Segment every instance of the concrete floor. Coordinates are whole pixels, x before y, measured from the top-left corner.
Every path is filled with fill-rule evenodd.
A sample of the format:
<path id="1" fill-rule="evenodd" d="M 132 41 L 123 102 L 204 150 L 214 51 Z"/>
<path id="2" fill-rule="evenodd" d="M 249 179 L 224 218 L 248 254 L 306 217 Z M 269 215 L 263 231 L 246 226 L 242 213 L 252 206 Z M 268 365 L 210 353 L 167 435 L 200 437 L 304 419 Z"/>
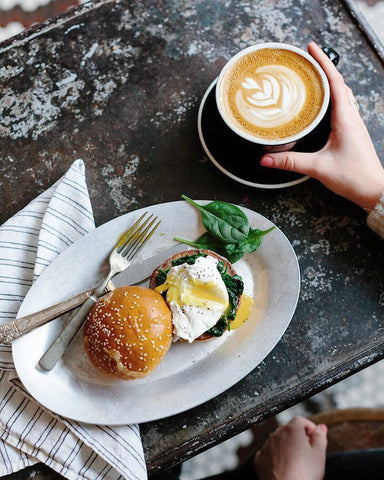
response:
<path id="1" fill-rule="evenodd" d="M 381 41 L 384 45 L 384 1 L 382 0 L 377 1 L 376 5 L 370 6 L 365 0 L 355 0 L 358 6 L 364 15 L 367 20 L 370 24 Z"/>

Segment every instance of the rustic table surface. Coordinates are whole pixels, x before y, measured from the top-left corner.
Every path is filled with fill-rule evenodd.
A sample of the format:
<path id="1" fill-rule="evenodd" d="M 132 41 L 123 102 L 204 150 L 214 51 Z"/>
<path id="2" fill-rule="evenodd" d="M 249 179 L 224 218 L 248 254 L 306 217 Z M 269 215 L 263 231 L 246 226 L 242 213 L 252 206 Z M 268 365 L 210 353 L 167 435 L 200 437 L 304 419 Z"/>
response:
<path id="1" fill-rule="evenodd" d="M 271 354 L 249 375 L 229 390 L 205 404 L 176 416 L 142 425 L 141 430 L 149 472 L 154 473 L 181 461 L 304 399 L 382 358 L 384 342 L 383 242 L 365 226 L 366 214 L 357 207 L 334 195 L 312 179 L 286 189 L 259 189 L 233 181 L 216 168 L 204 152 L 197 133 L 196 119 L 201 98 L 228 58 L 250 44 L 268 41 L 281 41 L 303 47 L 313 38 L 321 45 L 331 45 L 341 54 L 339 68 L 354 91 L 380 157 L 384 159 L 384 100 L 382 89 L 384 78 L 382 46 L 348 2 L 312 0 L 263 1 L 177 0 L 101 1 L 84 5 L 0 45 L 0 183 L 2 195 L 0 218 L 3 222 L 58 179 L 77 157 L 84 160 L 97 225 L 140 207 L 180 199 L 181 192 L 198 199 L 218 199 L 245 206 L 264 215 L 281 228 L 294 247 L 301 269 L 301 292 L 296 312 L 286 333 Z M 45 467 L 40 465 L 8 477 L 15 479 L 60 477 Z"/>

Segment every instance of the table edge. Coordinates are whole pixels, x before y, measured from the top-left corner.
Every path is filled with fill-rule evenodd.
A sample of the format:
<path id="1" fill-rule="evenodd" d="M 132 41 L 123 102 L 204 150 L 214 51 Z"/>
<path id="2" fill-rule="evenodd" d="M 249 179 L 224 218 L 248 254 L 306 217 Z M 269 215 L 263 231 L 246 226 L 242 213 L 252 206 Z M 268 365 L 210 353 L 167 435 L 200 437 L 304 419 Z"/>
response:
<path id="1" fill-rule="evenodd" d="M 384 46 L 378 36 L 369 23 L 358 5 L 355 0 L 342 0 L 341 4 L 342 3 L 349 12 L 353 22 L 357 25 L 360 30 L 366 37 L 372 49 L 380 60 L 384 66 Z"/>
<path id="2" fill-rule="evenodd" d="M 176 449 L 171 450 L 161 457 L 151 458 L 146 454 L 147 470 L 150 475 L 154 475 L 173 467 L 236 435 L 273 416 L 330 387 L 366 368 L 384 359 L 384 341 L 380 341 L 368 349 L 364 350 L 351 359 L 333 368 L 330 375 L 323 372 L 306 382 L 288 390 L 281 395 L 278 402 L 270 402 L 261 404 L 245 413 L 239 415 L 228 422 L 211 431 L 209 435 L 200 435 L 181 445 Z M 331 375 L 332 380 L 328 380 Z"/>
<path id="3" fill-rule="evenodd" d="M 71 8 L 65 12 L 48 19 L 41 23 L 26 29 L 14 36 L 1 42 L 0 43 L 0 54 L 4 53 L 10 49 L 27 42 L 57 26 L 71 20 L 76 17 L 97 9 L 109 3 L 120 3 L 120 0 L 99 0 L 95 3 L 88 2 Z M 372 49 L 384 66 L 384 46 L 379 38 L 368 22 L 355 0 L 342 0 L 341 3 L 348 12 L 353 22 L 357 25 L 359 29 L 366 38 Z"/>

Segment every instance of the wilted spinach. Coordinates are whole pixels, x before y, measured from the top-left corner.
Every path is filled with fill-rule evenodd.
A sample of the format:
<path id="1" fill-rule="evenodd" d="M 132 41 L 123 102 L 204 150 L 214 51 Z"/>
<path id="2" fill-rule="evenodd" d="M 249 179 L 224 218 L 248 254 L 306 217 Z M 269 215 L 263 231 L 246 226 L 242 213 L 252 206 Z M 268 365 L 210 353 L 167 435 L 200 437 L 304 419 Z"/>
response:
<path id="1" fill-rule="evenodd" d="M 207 331 L 210 335 L 217 337 L 219 337 L 223 335 L 223 334 L 226 330 L 230 331 L 230 323 L 226 316 L 224 314 L 217 323 Z"/>
<path id="2" fill-rule="evenodd" d="M 186 263 L 189 265 L 193 265 L 198 257 L 205 257 L 208 255 L 207 254 L 203 252 L 199 252 L 199 253 L 192 255 L 186 255 L 172 260 L 172 265 L 170 266 L 177 266 Z M 157 285 L 162 285 L 166 280 L 166 278 L 167 274 L 171 267 L 169 267 L 169 268 L 165 270 L 163 269 L 159 269 L 156 278 Z"/>
<path id="3" fill-rule="evenodd" d="M 230 275 L 228 272 L 228 266 L 220 261 L 217 266 L 218 271 L 219 271 L 227 290 L 229 298 L 229 307 L 226 313 L 227 318 L 230 320 L 234 320 L 236 315 L 239 299 L 243 292 L 244 288 L 244 284 L 242 279 L 238 274 Z"/>

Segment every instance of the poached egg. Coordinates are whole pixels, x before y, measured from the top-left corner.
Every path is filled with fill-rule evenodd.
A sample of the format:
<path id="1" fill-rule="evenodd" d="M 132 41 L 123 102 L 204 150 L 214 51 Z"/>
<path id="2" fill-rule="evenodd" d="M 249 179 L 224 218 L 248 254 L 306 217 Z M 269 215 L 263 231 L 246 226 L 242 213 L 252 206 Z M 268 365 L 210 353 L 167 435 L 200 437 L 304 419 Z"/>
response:
<path id="1" fill-rule="evenodd" d="M 218 260 L 210 256 L 197 258 L 193 266 L 186 263 L 171 267 L 167 274 L 165 282 L 155 289 L 160 293 L 166 292 L 167 303 L 172 313 L 173 331 L 173 341 L 183 339 L 191 343 L 201 335 L 215 325 L 228 308 L 229 304 L 228 292 L 220 273 L 217 268 Z"/>

